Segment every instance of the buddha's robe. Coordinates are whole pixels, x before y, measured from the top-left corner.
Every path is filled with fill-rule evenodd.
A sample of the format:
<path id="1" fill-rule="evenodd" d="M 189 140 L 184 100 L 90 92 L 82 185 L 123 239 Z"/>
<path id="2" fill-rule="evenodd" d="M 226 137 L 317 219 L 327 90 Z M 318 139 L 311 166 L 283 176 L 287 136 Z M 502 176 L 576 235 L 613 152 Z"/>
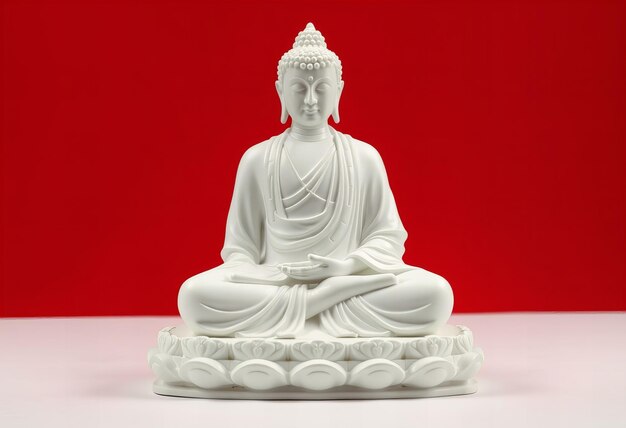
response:
<path id="1" fill-rule="evenodd" d="M 289 131 L 250 148 L 241 158 L 228 217 L 224 247 L 221 253 L 224 264 L 186 280 L 179 293 L 179 309 L 182 318 L 195 334 L 214 336 L 259 337 L 295 337 L 305 329 L 315 328 L 335 337 L 415 336 L 435 333 L 448 319 L 452 309 L 453 297 L 449 284 L 440 276 L 402 262 L 407 233 L 401 223 L 380 154 L 371 146 L 332 129 L 333 143 L 328 153 L 306 174 L 300 177 L 283 148 Z M 397 276 L 397 284 L 360 295 L 356 294 L 327 308 L 312 318 L 306 319 L 307 293 L 317 284 L 299 282 L 283 274 L 276 266 L 280 263 L 305 261 L 310 253 L 343 260 L 349 258 L 360 260 L 367 268 L 353 277 L 356 284 L 365 275 L 388 272 Z M 321 210 L 318 214 L 306 217 L 294 215 L 299 206 L 315 199 Z M 290 175 L 301 184 L 294 193 L 285 195 L 284 180 Z"/>

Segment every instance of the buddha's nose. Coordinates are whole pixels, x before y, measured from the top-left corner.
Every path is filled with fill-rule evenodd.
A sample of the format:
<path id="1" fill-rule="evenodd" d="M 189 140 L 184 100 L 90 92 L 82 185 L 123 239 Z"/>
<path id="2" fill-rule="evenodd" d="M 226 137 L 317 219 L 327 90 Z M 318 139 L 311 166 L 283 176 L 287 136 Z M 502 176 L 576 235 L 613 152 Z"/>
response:
<path id="1" fill-rule="evenodd" d="M 308 90 L 304 101 L 305 103 L 306 104 L 310 106 L 317 104 L 317 99 L 314 94 L 314 91 L 310 90 Z"/>

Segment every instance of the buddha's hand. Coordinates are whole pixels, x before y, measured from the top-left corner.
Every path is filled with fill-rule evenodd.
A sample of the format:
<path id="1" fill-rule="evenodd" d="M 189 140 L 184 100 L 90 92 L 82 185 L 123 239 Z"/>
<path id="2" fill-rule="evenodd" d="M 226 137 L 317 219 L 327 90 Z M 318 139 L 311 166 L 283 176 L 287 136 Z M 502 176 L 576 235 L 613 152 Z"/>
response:
<path id="1" fill-rule="evenodd" d="M 232 274 L 229 276 L 230 281 L 238 283 L 274 285 L 285 285 L 290 282 L 288 276 L 275 267 L 262 265 L 243 264 L 239 267 L 239 271 Z"/>
<path id="2" fill-rule="evenodd" d="M 278 265 L 278 268 L 286 275 L 296 280 L 307 281 L 318 281 L 337 276 L 352 275 L 360 270 L 364 267 L 360 261 L 352 258 L 341 260 L 312 254 L 308 254 L 308 260 L 303 262 L 285 263 Z"/>

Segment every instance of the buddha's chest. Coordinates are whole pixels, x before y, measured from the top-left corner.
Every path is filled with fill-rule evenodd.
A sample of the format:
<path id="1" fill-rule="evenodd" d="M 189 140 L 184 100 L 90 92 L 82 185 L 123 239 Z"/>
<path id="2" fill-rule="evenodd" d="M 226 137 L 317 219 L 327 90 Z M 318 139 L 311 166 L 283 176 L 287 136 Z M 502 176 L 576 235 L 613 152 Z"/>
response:
<path id="1" fill-rule="evenodd" d="M 310 145 L 305 146 L 285 148 L 280 159 L 279 178 L 279 184 L 282 202 L 288 217 L 293 218 L 308 217 L 321 213 L 327 206 L 329 200 L 333 201 L 333 182 L 335 178 L 334 169 L 336 171 L 334 147 L 330 145 L 319 145 L 314 147 Z"/>

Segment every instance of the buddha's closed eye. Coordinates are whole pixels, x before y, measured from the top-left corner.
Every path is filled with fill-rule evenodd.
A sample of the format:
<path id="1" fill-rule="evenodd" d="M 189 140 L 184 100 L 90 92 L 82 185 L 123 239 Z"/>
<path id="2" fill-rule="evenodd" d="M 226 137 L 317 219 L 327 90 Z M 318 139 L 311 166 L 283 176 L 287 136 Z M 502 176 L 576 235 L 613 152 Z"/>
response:
<path id="1" fill-rule="evenodd" d="M 319 92 L 323 92 L 327 91 L 330 87 L 330 85 L 326 83 L 322 83 L 318 85 L 316 89 Z"/>

